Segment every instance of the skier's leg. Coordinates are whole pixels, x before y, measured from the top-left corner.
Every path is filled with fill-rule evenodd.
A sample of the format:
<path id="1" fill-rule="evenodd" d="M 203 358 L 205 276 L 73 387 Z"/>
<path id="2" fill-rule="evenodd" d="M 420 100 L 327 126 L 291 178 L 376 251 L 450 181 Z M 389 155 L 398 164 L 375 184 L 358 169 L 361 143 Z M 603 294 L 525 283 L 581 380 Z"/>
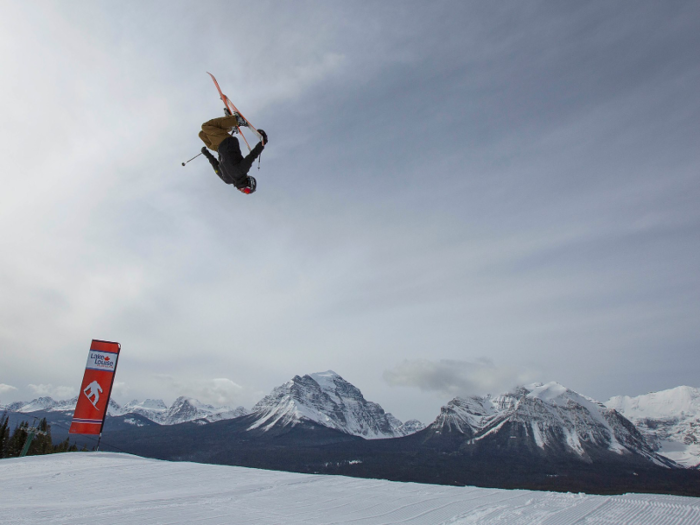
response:
<path id="1" fill-rule="evenodd" d="M 227 116 L 210 120 L 202 125 L 202 131 L 199 135 L 202 140 L 208 148 L 217 151 L 219 144 L 229 137 L 230 132 L 236 124 L 237 120 L 235 116 Z"/>
<path id="2" fill-rule="evenodd" d="M 204 131 L 200 131 L 199 136 L 199 138 L 203 141 L 207 148 L 211 149 L 215 149 L 213 145 L 208 136 L 209 135 L 206 135 Z"/>

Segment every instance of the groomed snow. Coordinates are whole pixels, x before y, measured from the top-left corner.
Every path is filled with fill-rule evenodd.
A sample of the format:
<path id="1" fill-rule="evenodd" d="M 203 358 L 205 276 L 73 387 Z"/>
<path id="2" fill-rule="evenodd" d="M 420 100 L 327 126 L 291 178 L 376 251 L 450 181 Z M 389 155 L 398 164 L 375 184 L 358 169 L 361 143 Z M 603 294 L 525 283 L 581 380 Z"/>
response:
<path id="1" fill-rule="evenodd" d="M 0 524 L 167 524 L 171 525 L 188 524 L 336 524 L 351 523 L 355 525 L 414 524 L 434 525 L 499 524 L 519 525 L 584 523 L 589 524 L 700 524 L 700 498 L 632 494 L 612 497 L 467 487 L 451 487 L 328 476 L 296 474 L 234 467 L 160 461 L 113 453 L 69 453 L 14 459 L 0 460 Z"/>

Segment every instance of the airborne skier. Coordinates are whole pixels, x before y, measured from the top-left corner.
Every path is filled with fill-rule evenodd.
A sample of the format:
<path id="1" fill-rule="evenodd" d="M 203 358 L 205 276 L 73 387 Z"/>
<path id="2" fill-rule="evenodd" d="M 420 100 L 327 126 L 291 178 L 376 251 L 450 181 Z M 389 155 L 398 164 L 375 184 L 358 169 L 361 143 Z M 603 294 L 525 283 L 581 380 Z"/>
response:
<path id="1" fill-rule="evenodd" d="M 246 194 L 250 194 L 256 191 L 256 179 L 247 174 L 253 163 L 263 150 L 268 141 L 266 133 L 260 129 L 256 130 L 261 137 L 260 142 L 253 148 L 247 156 L 243 157 L 238 139 L 229 134 L 234 128 L 238 129 L 243 126 L 248 127 L 248 122 L 237 113 L 233 113 L 223 117 L 213 119 L 203 124 L 199 137 L 207 145 L 200 150 L 207 158 L 217 174 L 226 184 L 232 184 L 240 191 Z M 218 152 L 219 158 L 218 160 L 209 152 L 207 148 Z"/>

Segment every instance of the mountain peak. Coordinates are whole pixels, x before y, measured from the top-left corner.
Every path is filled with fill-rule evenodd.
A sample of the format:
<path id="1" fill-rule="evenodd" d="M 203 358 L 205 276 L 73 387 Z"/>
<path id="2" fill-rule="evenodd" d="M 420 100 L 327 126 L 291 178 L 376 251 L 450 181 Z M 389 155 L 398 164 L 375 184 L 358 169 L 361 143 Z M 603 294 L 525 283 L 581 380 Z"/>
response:
<path id="1" fill-rule="evenodd" d="M 350 434 L 372 439 L 395 437 L 408 432 L 400 421 L 386 413 L 380 405 L 366 400 L 359 389 L 344 379 L 333 370 L 296 377 L 280 386 L 254 406 L 252 411 L 257 419 L 250 425 L 249 430 L 258 429 L 268 431 L 274 428 L 292 427 L 301 423 L 308 422 L 314 423 Z"/>
<path id="2" fill-rule="evenodd" d="M 342 378 L 340 375 L 332 370 L 328 370 L 324 372 L 318 372 L 310 374 L 308 375 L 314 379 L 318 378 L 322 378 L 326 377 L 333 378 Z"/>
<path id="3" fill-rule="evenodd" d="M 606 402 L 606 406 L 617 411 L 633 422 L 661 454 L 687 467 L 700 467 L 700 389 L 687 386 L 680 386 L 674 388 L 633 397 L 625 396 L 615 396 Z"/>
<path id="4" fill-rule="evenodd" d="M 334 390 L 337 382 L 346 382 L 341 376 L 332 370 L 329 370 L 325 372 L 312 373 L 304 377 L 309 377 L 318 383 L 321 388 L 325 390 Z"/>
<path id="5" fill-rule="evenodd" d="M 43 396 L 33 400 L 25 404 L 17 411 L 30 412 L 42 410 L 49 410 L 54 407 L 58 404 L 54 399 L 48 396 Z"/>
<path id="6" fill-rule="evenodd" d="M 681 386 L 670 389 L 633 397 L 627 396 L 614 396 L 605 405 L 625 413 L 627 417 L 634 418 L 642 417 L 665 418 L 679 417 L 685 414 L 695 414 L 700 416 L 700 389 L 687 386 Z"/>
<path id="7" fill-rule="evenodd" d="M 526 389 L 530 390 L 529 397 L 542 399 L 544 401 L 555 402 L 564 397 L 568 397 L 568 394 L 572 392 L 567 388 L 557 382 L 553 381 L 545 384 L 541 383 L 536 383 L 526 386 Z"/>
<path id="8" fill-rule="evenodd" d="M 629 421 L 613 410 L 609 410 L 601 403 L 575 392 L 556 382 L 538 383 L 516 388 L 512 391 L 493 397 L 455 398 L 442 408 L 440 415 L 428 429 L 428 433 L 434 436 L 449 435 L 454 442 L 496 441 L 509 448 L 519 446 L 525 449 L 546 451 L 550 454 L 576 455 L 588 462 L 591 457 L 612 453 L 619 455 L 638 454 L 658 464 L 671 464 L 667 460 L 656 455 L 650 445 Z M 518 445 L 509 440 L 519 436 Z"/>

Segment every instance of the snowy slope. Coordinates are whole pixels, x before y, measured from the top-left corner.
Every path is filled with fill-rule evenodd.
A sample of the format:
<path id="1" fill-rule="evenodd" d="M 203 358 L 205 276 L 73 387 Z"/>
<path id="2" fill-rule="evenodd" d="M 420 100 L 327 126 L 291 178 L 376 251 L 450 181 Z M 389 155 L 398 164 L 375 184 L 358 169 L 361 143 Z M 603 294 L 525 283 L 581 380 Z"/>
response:
<path id="1" fill-rule="evenodd" d="M 386 524 L 427 525 L 507 524 L 512 525 L 565 525 L 577 523 L 629 525 L 700 524 L 700 498 L 631 494 L 610 497 L 576 494 L 426 485 L 330 476 L 297 474 L 245 468 L 150 460 L 122 454 L 100 453 L 71 453 L 0 460 L 0 524 L 69 524 L 74 525 L 156 523 L 173 525 L 252 524 L 327 524 L 382 525 Z"/>
<path id="2" fill-rule="evenodd" d="M 687 467 L 700 467 L 700 389 L 686 386 L 634 397 L 617 396 L 610 399 L 605 405 L 616 410 L 633 422 L 655 447 L 659 453 Z"/>
<path id="3" fill-rule="evenodd" d="M 312 422 L 353 435 L 371 439 L 399 437 L 413 432 L 422 425 L 413 419 L 409 425 L 405 425 L 391 414 L 385 413 L 381 406 L 365 399 L 359 389 L 332 371 L 296 377 L 275 389 L 253 407 L 251 413 L 257 420 L 249 426 L 250 430 L 258 429 L 267 430 L 292 426 L 305 422 Z"/>
<path id="4" fill-rule="evenodd" d="M 456 398 L 442 408 L 440 415 L 429 428 L 433 435 L 460 434 L 470 443 L 486 440 L 497 440 L 502 436 L 516 441 L 508 441 L 508 446 L 513 449 L 519 447 L 523 452 L 538 448 L 550 455 L 557 454 L 574 454 L 587 461 L 610 452 L 620 455 L 637 454 L 659 465 L 669 466 L 673 463 L 655 454 L 653 448 L 631 423 L 615 411 L 592 399 L 577 393 L 555 382 L 544 384 L 536 383 L 496 396 Z"/>

